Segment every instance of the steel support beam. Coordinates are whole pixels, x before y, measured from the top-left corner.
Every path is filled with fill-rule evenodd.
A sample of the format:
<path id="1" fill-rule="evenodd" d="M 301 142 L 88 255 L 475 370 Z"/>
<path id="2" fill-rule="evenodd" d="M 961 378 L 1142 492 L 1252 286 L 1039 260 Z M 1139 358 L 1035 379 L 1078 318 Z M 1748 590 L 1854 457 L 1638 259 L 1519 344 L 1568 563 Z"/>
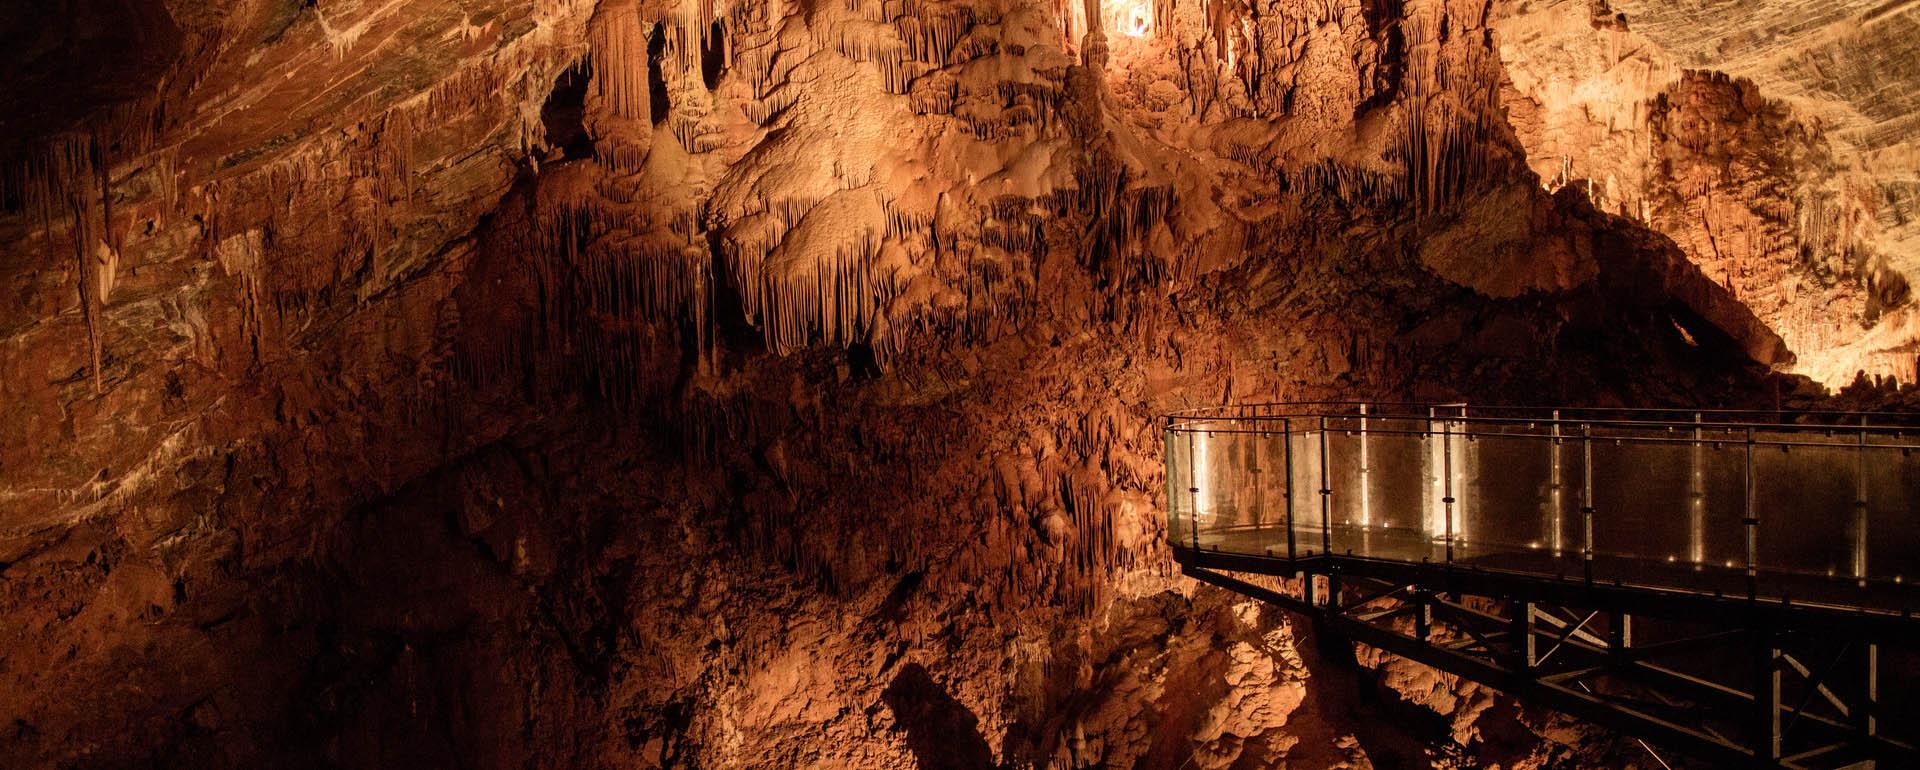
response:
<path id="1" fill-rule="evenodd" d="M 1635 644 L 1636 620 L 1661 614 L 1638 612 L 1629 595 L 1603 587 L 1560 587 L 1454 570 L 1371 570 L 1371 563 L 1325 558 L 1291 561 L 1290 576 L 1298 576 L 1299 595 L 1270 588 L 1224 572 L 1204 553 L 1180 554 L 1184 572 L 1195 579 L 1308 616 L 1330 633 L 1476 681 L 1530 702 L 1728 766 L 1820 770 L 1857 758 L 1878 759 L 1884 767 L 1920 766 L 1920 750 L 1878 733 L 1877 711 L 1878 645 L 1865 644 L 1865 655 L 1836 654 L 1827 671 L 1816 674 L 1786 650 L 1794 630 L 1826 618 L 1800 618 L 1801 624 L 1775 625 L 1777 613 L 1721 607 L 1738 626 L 1649 644 Z M 1720 661 L 1751 654 L 1751 675 L 1726 682 L 1651 661 L 1665 656 Z M 1842 673 L 1858 682 L 1860 697 L 1846 701 L 1823 680 Z M 1783 702 L 1789 684 L 1805 699 L 1793 707 Z M 1688 615 L 1683 622 L 1713 622 L 1719 618 Z M 1600 600 L 1604 603 L 1552 602 L 1554 598 Z M 1652 602 L 1657 611 L 1674 609 L 1663 602 Z M 1411 614 L 1411 630 L 1396 621 Z M 1463 602 L 1462 596 L 1482 597 L 1485 602 Z M 1432 581 L 1403 581 L 1408 575 Z"/>

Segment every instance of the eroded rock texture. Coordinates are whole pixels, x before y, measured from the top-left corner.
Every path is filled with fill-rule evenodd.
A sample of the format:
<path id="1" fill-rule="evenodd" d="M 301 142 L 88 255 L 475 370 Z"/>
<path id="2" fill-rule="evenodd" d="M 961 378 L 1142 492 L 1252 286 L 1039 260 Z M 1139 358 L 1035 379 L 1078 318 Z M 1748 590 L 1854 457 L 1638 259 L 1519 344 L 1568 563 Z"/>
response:
<path id="1" fill-rule="evenodd" d="M 1920 266 L 1920 240 L 1916 242 L 1914 101 L 1920 93 L 1920 58 L 1912 32 L 1920 20 L 1920 7 L 1909 3 L 1547 0 L 1511 3 L 1496 25 L 1510 86 L 1503 97 L 1532 167 L 1550 187 L 1580 185 L 1601 208 L 1640 222 L 1676 240 L 1692 262 L 1746 303 L 1797 355 L 1795 371 L 1831 386 L 1845 385 L 1860 374 L 1915 383 L 1916 326 L 1910 308 L 1909 279 Z"/>
<path id="2" fill-rule="evenodd" d="M 1182 406 L 1243 399 L 1453 398 L 1600 403 L 1778 403 L 1808 390 L 1769 372 L 1806 346 L 1858 344 L 1860 323 L 1890 324 L 1907 300 L 1875 201 L 1814 119 L 1748 83 L 1639 62 L 1616 48 L 1637 33 L 1589 9 L 1444 0 L 659 2 L 77 0 L 5 12 L 11 60 L 0 272 L 0 764 L 23 767 L 1616 767 L 1656 763 L 1641 748 L 1404 662 L 1319 642 L 1280 615 L 1177 578 L 1163 540 L 1157 415 Z M 1594 102 L 1630 118 L 1606 127 L 1545 66 L 1634 87 Z"/>

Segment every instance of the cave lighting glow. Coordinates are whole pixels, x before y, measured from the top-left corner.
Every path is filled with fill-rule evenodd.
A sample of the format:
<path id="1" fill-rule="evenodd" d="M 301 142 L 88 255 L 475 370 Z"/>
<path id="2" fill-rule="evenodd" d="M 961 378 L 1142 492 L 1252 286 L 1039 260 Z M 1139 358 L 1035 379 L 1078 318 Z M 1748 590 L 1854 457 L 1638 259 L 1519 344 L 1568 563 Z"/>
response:
<path id="1" fill-rule="evenodd" d="M 1133 38 L 1147 37 L 1153 31 L 1154 17 L 1151 0 L 1103 0 L 1103 10 L 1109 25 L 1118 34 Z"/>

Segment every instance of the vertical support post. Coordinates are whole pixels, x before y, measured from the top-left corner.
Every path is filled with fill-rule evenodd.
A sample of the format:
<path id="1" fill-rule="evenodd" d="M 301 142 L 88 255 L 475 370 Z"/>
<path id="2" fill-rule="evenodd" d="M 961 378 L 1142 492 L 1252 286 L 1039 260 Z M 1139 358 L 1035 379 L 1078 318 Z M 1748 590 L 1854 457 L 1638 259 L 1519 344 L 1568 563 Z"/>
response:
<path id="1" fill-rule="evenodd" d="M 1691 433 L 1688 499 L 1688 561 L 1698 570 L 1705 561 L 1706 505 L 1705 466 L 1702 423 L 1702 414 L 1697 411 L 1694 415 L 1694 426 Z"/>
<path id="2" fill-rule="evenodd" d="M 1360 413 L 1359 428 L 1359 483 L 1358 492 L 1360 513 L 1359 524 L 1363 529 L 1371 527 L 1370 457 L 1369 406 L 1363 403 L 1359 408 Z"/>
<path id="3" fill-rule="evenodd" d="M 1432 622 L 1431 591 L 1424 587 L 1416 586 L 1413 592 L 1415 636 L 1418 641 L 1424 644 L 1430 640 Z"/>
<path id="4" fill-rule="evenodd" d="M 1253 499 L 1253 522 L 1256 532 L 1261 532 L 1261 539 L 1264 543 L 1266 539 L 1265 501 L 1268 491 L 1264 482 L 1265 470 L 1265 446 L 1271 435 L 1263 430 L 1253 434 L 1252 460 L 1249 468 L 1251 492 Z"/>
<path id="5" fill-rule="evenodd" d="M 1529 672 L 1538 665 L 1537 639 L 1533 631 L 1533 617 L 1535 613 L 1535 605 L 1531 602 L 1516 600 L 1511 602 L 1510 619 L 1513 658 L 1516 671 Z"/>
<path id="6" fill-rule="evenodd" d="M 1286 495 L 1285 511 L 1286 515 L 1286 528 L 1287 556 L 1290 561 L 1297 559 L 1295 527 L 1296 526 L 1294 497 L 1293 448 L 1291 425 L 1291 419 L 1282 419 L 1285 467 Z"/>
<path id="7" fill-rule="evenodd" d="M 1593 471 L 1592 428 L 1590 422 L 1582 425 L 1583 436 L 1582 489 L 1582 519 L 1583 523 L 1582 554 L 1585 582 L 1593 583 L 1594 536 L 1594 523 L 1596 511 L 1594 496 Z"/>
<path id="8" fill-rule="evenodd" d="M 1331 516 L 1332 490 L 1330 486 L 1328 426 L 1327 418 L 1323 415 L 1319 420 L 1319 469 L 1322 522 L 1322 537 L 1323 553 L 1330 556 L 1334 553 L 1331 541 Z"/>
<path id="9" fill-rule="evenodd" d="M 1632 645 L 1632 619 L 1630 614 L 1616 610 L 1610 613 L 1608 633 L 1608 652 L 1617 658 L 1625 658 Z"/>
<path id="10" fill-rule="evenodd" d="M 1457 447 L 1455 464 L 1455 507 L 1453 535 L 1456 544 L 1466 544 L 1466 532 L 1470 527 L 1469 508 L 1466 504 L 1468 482 L 1474 472 L 1472 460 L 1477 451 L 1472 448 L 1473 441 L 1472 428 L 1468 421 L 1468 407 L 1464 402 L 1456 405 L 1454 441 Z"/>
<path id="11" fill-rule="evenodd" d="M 1851 530 L 1852 540 L 1851 573 L 1858 583 L 1864 586 L 1868 569 L 1868 538 L 1869 528 L 1868 481 L 1867 418 L 1862 417 L 1858 441 L 1856 478 L 1856 496 Z"/>
<path id="12" fill-rule="evenodd" d="M 1450 567 L 1454 561 L 1454 538 L 1455 534 L 1454 507 L 1455 500 L 1454 489 L 1452 443 L 1452 422 L 1444 419 L 1442 423 L 1443 487 L 1445 560 Z"/>
<path id="13" fill-rule="evenodd" d="M 1877 736 L 1879 702 L 1878 695 L 1879 665 L 1878 644 L 1870 642 L 1865 644 L 1864 674 L 1865 678 L 1862 696 L 1858 704 L 1859 730 L 1867 737 Z"/>
<path id="14" fill-rule="evenodd" d="M 1757 708 L 1753 750 L 1757 767 L 1778 767 L 1782 755 L 1782 680 L 1781 651 L 1771 630 L 1756 630 L 1754 702 Z"/>
<path id="15" fill-rule="evenodd" d="M 1543 529 L 1547 538 L 1547 544 L 1554 558 L 1560 557 L 1564 548 L 1563 518 L 1565 490 L 1562 431 L 1560 412 L 1557 408 L 1552 414 L 1552 421 L 1550 426 L 1549 463 L 1549 497 Z"/>
<path id="16" fill-rule="evenodd" d="M 1178 521 L 1178 490 L 1173 481 L 1172 470 L 1177 459 L 1173 457 L 1177 444 L 1177 435 L 1174 429 L 1175 419 L 1171 414 L 1165 418 L 1165 425 L 1163 431 L 1163 447 L 1168 469 L 1166 484 L 1166 498 L 1170 543 L 1176 543 L 1173 530 Z"/>
<path id="17" fill-rule="evenodd" d="M 1199 497 L 1199 478 L 1197 474 L 1195 435 L 1198 431 L 1190 429 L 1187 433 L 1188 441 L 1188 450 L 1187 454 L 1190 503 L 1189 511 L 1190 515 L 1190 533 L 1193 550 L 1199 550 L 1198 525 Z"/>
<path id="18" fill-rule="evenodd" d="M 1758 537 L 1759 521 L 1757 514 L 1757 482 L 1754 457 L 1755 445 L 1754 431 L 1750 426 L 1746 431 L 1746 444 L 1744 470 L 1745 504 L 1745 516 L 1743 520 L 1746 536 L 1746 572 L 1749 589 L 1749 599 L 1757 598 Z"/>

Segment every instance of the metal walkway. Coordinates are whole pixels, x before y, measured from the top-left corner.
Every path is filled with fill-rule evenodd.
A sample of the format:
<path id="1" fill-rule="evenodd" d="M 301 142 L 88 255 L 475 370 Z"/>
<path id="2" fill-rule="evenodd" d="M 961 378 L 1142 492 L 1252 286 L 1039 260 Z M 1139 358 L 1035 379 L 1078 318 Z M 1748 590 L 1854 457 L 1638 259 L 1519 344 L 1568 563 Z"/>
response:
<path id="1" fill-rule="evenodd" d="M 1170 541 L 1186 575 L 1309 615 L 1326 632 L 1408 657 L 1549 707 L 1728 766 L 1820 769 L 1919 767 L 1920 669 L 1920 452 L 1920 420 L 1897 415 L 1546 409 L 1319 403 L 1226 407 L 1175 414 L 1165 424 Z"/>

